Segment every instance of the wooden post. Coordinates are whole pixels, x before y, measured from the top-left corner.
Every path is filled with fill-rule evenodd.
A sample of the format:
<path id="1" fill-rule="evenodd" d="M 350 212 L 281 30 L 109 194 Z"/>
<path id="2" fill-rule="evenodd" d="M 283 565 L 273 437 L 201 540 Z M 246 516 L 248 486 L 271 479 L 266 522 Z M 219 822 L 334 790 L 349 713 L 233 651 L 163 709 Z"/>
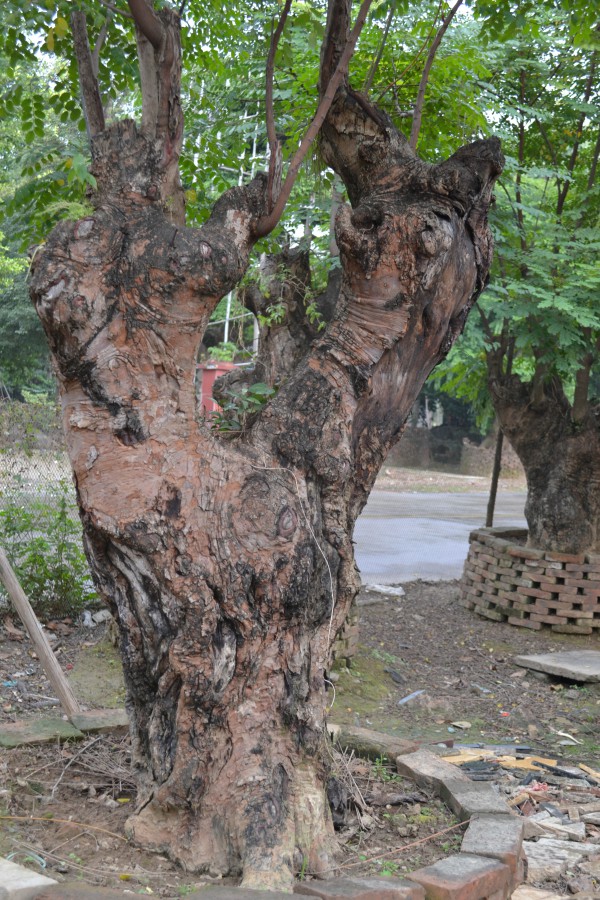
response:
<path id="1" fill-rule="evenodd" d="M 44 633 L 27 597 L 24 592 L 2 548 L 0 548 L 0 579 L 4 585 L 13 604 L 30 637 L 45 673 L 58 697 L 65 712 L 69 717 L 78 713 L 81 709 Z"/>

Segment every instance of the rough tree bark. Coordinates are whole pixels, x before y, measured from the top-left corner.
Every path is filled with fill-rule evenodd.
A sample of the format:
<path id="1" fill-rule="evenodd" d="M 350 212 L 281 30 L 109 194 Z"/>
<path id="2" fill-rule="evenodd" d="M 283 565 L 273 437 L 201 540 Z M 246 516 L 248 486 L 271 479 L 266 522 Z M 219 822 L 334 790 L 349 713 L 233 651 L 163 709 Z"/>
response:
<path id="1" fill-rule="evenodd" d="M 92 139 L 95 212 L 81 221 L 61 223 L 37 252 L 32 265 L 31 294 L 50 342 L 60 386 L 65 427 L 90 563 L 96 583 L 119 624 L 140 801 L 129 826 L 135 841 L 168 854 L 190 870 L 243 874 L 243 885 L 290 888 L 294 867 L 301 860 L 308 872 L 324 873 L 332 867 L 333 832 L 323 790 L 323 765 L 319 754 L 327 705 L 325 686 L 330 647 L 359 585 L 351 540 L 354 523 L 430 369 L 447 353 L 487 278 L 492 244 L 485 217 L 502 160 L 498 141 L 478 141 L 437 166 L 420 161 L 388 118 L 343 82 L 327 119 L 321 146 L 328 162 L 344 179 L 352 205 L 340 207 L 335 230 L 342 260 L 342 283 L 333 318 L 251 428 L 236 440 L 222 440 L 196 416 L 193 376 L 196 353 L 212 309 L 241 278 L 268 208 L 265 176 L 223 194 L 203 228 L 186 228 L 177 170 L 180 141 L 178 20 L 164 9 L 139 38 L 145 84 L 152 87 L 141 130 L 128 120 L 105 129 Z M 332 0 L 324 46 L 321 85 L 326 85 L 348 34 L 349 2 Z"/>
<path id="2" fill-rule="evenodd" d="M 529 530 L 529 546 L 569 553 L 580 553 L 587 550 L 598 551 L 600 546 L 600 410 L 587 403 L 587 385 L 575 394 L 575 402 L 571 404 L 565 394 L 560 378 L 544 376 L 543 368 L 539 368 L 531 382 L 524 382 L 517 376 L 503 372 L 502 349 L 488 352 L 489 386 L 501 427 L 523 464 L 527 480 L 527 497 L 525 512 Z M 580 370 L 578 381 L 589 381 L 590 358 Z"/>

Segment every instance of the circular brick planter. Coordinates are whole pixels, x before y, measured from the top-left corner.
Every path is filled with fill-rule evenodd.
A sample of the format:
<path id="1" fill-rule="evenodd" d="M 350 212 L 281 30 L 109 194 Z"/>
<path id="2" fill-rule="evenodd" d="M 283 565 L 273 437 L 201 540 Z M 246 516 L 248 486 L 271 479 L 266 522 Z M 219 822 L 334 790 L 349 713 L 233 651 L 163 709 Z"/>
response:
<path id="1" fill-rule="evenodd" d="M 461 583 L 461 605 L 487 618 L 537 630 L 546 626 L 559 633 L 589 634 L 600 631 L 600 554 L 570 554 L 546 551 L 526 547 L 527 531 L 522 529 L 490 528 L 475 531 L 470 534 L 470 546 Z"/>

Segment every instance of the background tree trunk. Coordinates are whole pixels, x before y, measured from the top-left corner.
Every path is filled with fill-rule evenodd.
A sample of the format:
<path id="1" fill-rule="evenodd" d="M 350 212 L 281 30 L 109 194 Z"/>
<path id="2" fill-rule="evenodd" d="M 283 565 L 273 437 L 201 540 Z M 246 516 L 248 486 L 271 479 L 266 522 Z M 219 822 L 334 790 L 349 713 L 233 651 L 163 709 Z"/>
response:
<path id="1" fill-rule="evenodd" d="M 323 789 L 324 770 L 319 752 L 327 711 L 326 678 L 332 641 L 360 584 L 351 542 L 354 525 L 388 449 L 396 441 L 429 370 L 447 353 L 487 278 L 492 246 L 485 216 L 502 159 L 497 140 L 477 142 L 437 166 L 421 163 L 389 120 L 345 84 L 339 90 L 327 124 L 323 150 L 344 179 L 354 208 L 341 206 L 335 230 L 342 261 L 341 287 L 329 326 L 314 341 L 253 425 L 234 440 L 222 439 L 197 417 L 193 376 L 196 354 L 206 325 L 218 301 L 240 281 L 267 210 L 265 176 L 224 194 L 201 229 L 185 228 L 176 165 L 181 131 L 173 78 L 178 66 L 172 16 L 159 14 L 167 36 L 154 52 L 158 71 L 168 70 L 168 88 L 149 105 L 141 133 L 131 121 L 117 124 L 94 138 L 95 212 L 77 223 L 60 224 L 33 258 L 31 294 L 49 339 L 59 380 L 67 439 L 93 577 L 119 623 L 136 764 L 140 777 L 139 804 L 129 826 L 135 839 L 180 861 L 188 870 L 243 874 L 243 885 L 290 888 L 295 864 L 316 875 L 331 868 L 332 827 Z M 337 49 L 345 20 L 337 8 L 325 42 Z"/>
<path id="2" fill-rule="evenodd" d="M 524 466 L 527 480 L 527 497 L 525 512 L 529 530 L 529 544 L 534 547 L 576 554 L 588 550 L 597 551 L 600 547 L 600 435 L 597 412 L 591 408 L 577 422 L 558 378 L 544 380 L 541 373 L 529 383 L 524 383 L 515 375 L 502 375 L 500 356 L 491 352 L 488 357 L 490 391 L 503 431 Z"/>

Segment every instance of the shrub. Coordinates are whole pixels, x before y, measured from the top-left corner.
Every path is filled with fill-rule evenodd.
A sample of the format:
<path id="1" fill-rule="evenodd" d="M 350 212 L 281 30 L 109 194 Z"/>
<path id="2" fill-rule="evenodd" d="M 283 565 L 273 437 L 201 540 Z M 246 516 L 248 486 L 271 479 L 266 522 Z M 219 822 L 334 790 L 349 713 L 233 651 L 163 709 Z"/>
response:
<path id="1" fill-rule="evenodd" d="M 0 542 L 8 556 L 23 589 L 39 617 L 44 618 L 72 616 L 77 615 L 85 605 L 96 599 L 81 541 L 81 526 L 76 513 L 69 500 L 69 483 L 61 480 L 54 495 L 43 501 L 32 501 L 26 508 L 13 498 L 0 512 Z"/>

